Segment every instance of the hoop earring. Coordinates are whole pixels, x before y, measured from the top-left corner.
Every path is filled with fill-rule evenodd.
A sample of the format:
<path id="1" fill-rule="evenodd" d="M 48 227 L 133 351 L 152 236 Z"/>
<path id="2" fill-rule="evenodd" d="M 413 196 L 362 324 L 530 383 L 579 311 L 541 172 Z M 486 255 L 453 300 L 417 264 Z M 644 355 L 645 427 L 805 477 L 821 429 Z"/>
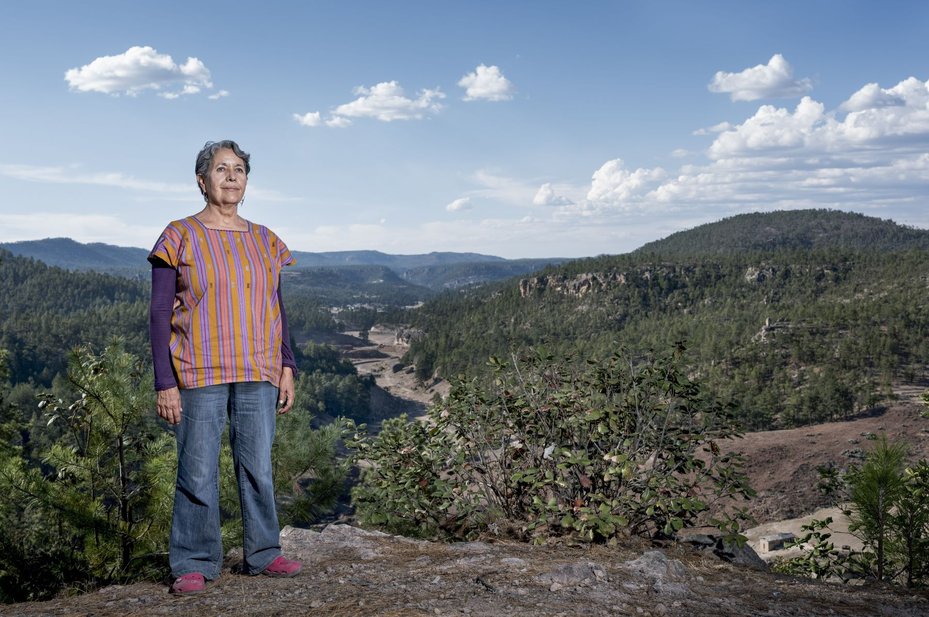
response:
<path id="1" fill-rule="evenodd" d="M 238 204 L 239 207 L 244 206 L 245 200 L 244 196 L 241 201 Z"/>

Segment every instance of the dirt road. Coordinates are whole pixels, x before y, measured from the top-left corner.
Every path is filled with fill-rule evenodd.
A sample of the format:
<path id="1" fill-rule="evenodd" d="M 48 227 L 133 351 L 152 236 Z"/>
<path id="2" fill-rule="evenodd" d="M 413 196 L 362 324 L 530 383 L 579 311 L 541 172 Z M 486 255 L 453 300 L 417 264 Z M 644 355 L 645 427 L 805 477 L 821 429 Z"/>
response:
<path id="1" fill-rule="evenodd" d="M 400 359 L 409 347 L 396 341 L 396 330 L 376 326 L 369 331 L 368 340 L 369 344 L 355 347 L 345 355 L 354 365 L 360 375 L 373 375 L 378 386 L 393 397 L 419 403 L 421 409 L 433 401 L 435 396 L 445 397 L 449 390 L 449 384 L 443 380 L 437 380 L 423 385 L 415 375 L 412 367 L 400 367 Z M 347 333 L 357 336 L 358 333 Z"/>

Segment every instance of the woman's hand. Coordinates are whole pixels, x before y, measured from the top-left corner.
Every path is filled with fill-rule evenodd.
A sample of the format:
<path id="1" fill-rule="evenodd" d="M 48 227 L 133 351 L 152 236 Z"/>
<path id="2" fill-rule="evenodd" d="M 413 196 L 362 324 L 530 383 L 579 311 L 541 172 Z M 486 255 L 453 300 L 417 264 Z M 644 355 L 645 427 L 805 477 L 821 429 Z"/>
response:
<path id="1" fill-rule="evenodd" d="M 294 401 L 294 379 L 292 367 L 284 366 L 282 372 L 279 384 L 279 389 L 278 414 L 285 414 L 291 409 Z"/>
<path id="2" fill-rule="evenodd" d="M 179 423 L 181 419 L 181 401 L 178 387 L 157 391 L 156 407 L 158 415 L 169 423 L 175 425 Z"/>

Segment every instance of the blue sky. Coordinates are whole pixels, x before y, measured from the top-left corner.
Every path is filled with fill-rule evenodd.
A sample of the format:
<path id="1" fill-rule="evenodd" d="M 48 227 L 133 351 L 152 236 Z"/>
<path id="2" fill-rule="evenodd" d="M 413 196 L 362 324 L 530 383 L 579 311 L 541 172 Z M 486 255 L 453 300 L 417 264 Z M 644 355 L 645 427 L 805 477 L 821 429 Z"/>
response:
<path id="1" fill-rule="evenodd" d="M 507 257 L 580 256 L 623 253 L 670 233 L 743 212 L 816 207 L 855 211 L 929 229 L 929 3 L 888 1 L 672 2 L 423 1 L 319 2 L 5 2 L 0 37 L 5 77 L 0 93 L 0 242 L 66 236 L 82 241 L 149 247 L 168 221 L 194 213 L 203 205 L 193 177 L 193 158 L 206 140 L 233 138 L 252 154 L 252 171 L 242 215 L 275 229 L 293 249 L 312 251 L 372 249 L 401 254 L 464 250 Z"/>

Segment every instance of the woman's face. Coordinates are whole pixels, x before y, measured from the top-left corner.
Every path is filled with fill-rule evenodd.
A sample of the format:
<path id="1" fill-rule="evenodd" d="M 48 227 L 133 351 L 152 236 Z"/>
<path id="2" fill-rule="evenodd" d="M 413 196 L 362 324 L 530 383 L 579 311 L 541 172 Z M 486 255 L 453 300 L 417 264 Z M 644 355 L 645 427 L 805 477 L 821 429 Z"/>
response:
<path id="1" fill-rule="evenodd" d="M 214 155 L 206 177 L 198 176 L 198 181 L 205 192 L 209 203 L 226 206 L 238 204 L 243 199 L 247 183 L 246 167 L 245 162 L 230 149 L 219 149 Z"/>

